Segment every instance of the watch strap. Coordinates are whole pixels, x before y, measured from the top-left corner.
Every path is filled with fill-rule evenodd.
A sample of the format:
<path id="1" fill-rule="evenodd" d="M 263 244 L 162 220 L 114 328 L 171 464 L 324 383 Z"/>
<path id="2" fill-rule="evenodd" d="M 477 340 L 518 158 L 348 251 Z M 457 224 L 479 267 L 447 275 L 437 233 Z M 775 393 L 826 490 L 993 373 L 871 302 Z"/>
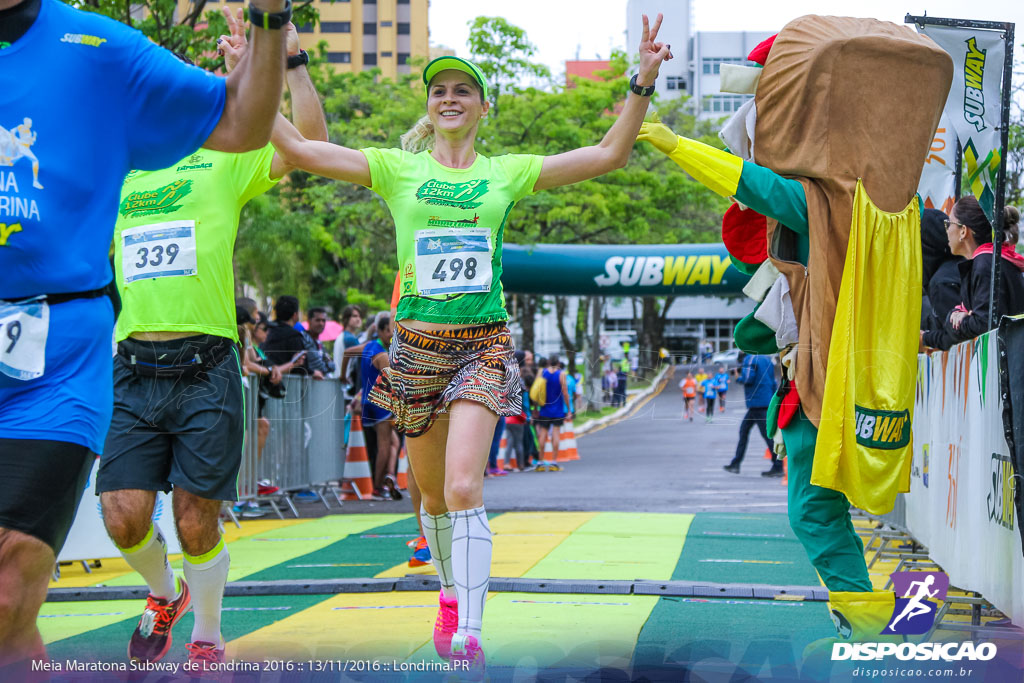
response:
<path id="1" fill-rule="evenodd" d="M 266 12 L 257 7 L 252 3 L 249 4 L 249 18 L 251 25 L 259 27 L 265 30 L 278 30 L 286 26 L 291 19 L 292 15 L 292 4 L 291 0 L 286 0 L 284 9 L 279 12 Z"/>
<path id="2" fill-rule="evenodd" d="M 287 69 L 291 70 L 307 64 L 309 63 L 309 56 L 306 50 L 300 50 L 299 54 L 287 56 Z"/>
<path id="3" fill-rule="evenodd" d="M 638 75 L 634 74 L 631 79 L 629 86 L 631 91 L 641 97 L 650 97 L 655 91 L 655 85 L 645 86 L 641 86 L 637 84 Z"/>

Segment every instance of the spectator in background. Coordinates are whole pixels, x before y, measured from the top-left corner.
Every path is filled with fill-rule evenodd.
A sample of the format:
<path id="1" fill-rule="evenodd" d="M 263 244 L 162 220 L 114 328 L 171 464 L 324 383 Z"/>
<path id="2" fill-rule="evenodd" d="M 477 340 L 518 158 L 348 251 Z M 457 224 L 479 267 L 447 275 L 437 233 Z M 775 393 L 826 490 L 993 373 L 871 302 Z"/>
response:
<path id="1" fill-rule="evenodd" d="M 519 390 L 522 397 L 523 409 L 519 415 L 506 417 L 506 440 L 508 448 L 506 463 L 506 470 L 511 466 L 520 471 L 524 471 L 529 467 L 524 434 L 528 427 L 529 411 L 529 393 L 526 387 L 524 376 L 524 368 L 526 352 L 518 350 L 513 354 L 520 369 Z"/>
<path id="2" fill-rule="evenodd" d="M 307 354 L 303 334 L 293 327 L 299 321 L 299 302 L 295 296 L 279 296 L 274 305 L 275 321 L 269 323 L 267 337 L 263 345 L 264 352 L 271 364 L 278 366 L 292 364 L 292 372 L 298 374 L 310 374 L 303 357 Z"/>
<path id="3" fill-rule="evenodd" d="M 616 393 L 615 392 L 617 381 L 617 375 L 614 369 L 609 366 L 604 375 L 602 382 L 602 388 L 604 392 L 604 400 L 605 404 L 614 406 Z"/>
<path id="4" fill-rule="evenodd" d="M 565 405 L 570 421 L 576 410 L 577 388 L 578 386 L 576 377 L 566 370 L 565 362 L 560 362 L 559 367 L 564 373 L 567 386 L 567 400 Z"/>
<path id="5" fill-rule="evenodd" d="M 500 416 L 493 432 L 491 446 L 488 458 L 488 465 L 485 472 L 485 476 L 507 476 L 506 467 L 499 468 L 497 465 L 497 459 L 500 449 L 500 444 L 501 438 L 504 433 L 506 424 L 506 416 Z"/>
<path id="6" fill-rule="evenodd" d="M 341 321 L 344 330 L 335 341 L 333 357 L 337 359 L 340 364 L 340 374 L 345 390 L 346 400 L 350 400 L 354 397 L 355 388 L 359 386 L 354 369 L 358 367 L 359 362 L 352 362 L 352 357 L 344 354 L 345 349 L 356 346 L 360 343 L 358 336 L 362 323 L 362 313 L 356 305 L 348 305 L 342 310 Z"/>
<path id="7" fill-rule="evenodd" d="M 544 403 L 538 407 L 538 416 L 536 422 L 538 430 L 538 449 L 540 453 L 540 463 L 537 467 L 538 471 L 556 471 L 562 468 L 556 464 L 559 450 L 560 431 L 567 417 L 572 418 L 566 407 L 570 404 L 567 381 L 557 356 L 552 355 L 547 361 L 546 366 L 541 372 L 545 386 Z M 551 461 L 547 460 L 546 445 L 549 435 L 552 447 Z"/>
<path id="8" fill-rule="evenodd" d="M 399 500 L 402 496 L 395 482 L 399 444 L 399 437 L 393 425 L 393 414 L 365 399 L 369 394 L 383 368 L 389 366 L 388 350 L 386 345 L 390 345 L 392 332 L 390 312 L 384 311 L 376 315 L 375 327 L 378 333 L 376 338 L 366 343 L 362 351 L 360 373 L 362 380 L 362 422 L 368 455 L 373 473 L 374 496 Z"/>
<path id="9" fill-rule="evenodd" d="M 526 412 L 526 427 L 524 431 L 524 445 L 527 463 L 535 463 L 540 459 L 537 447 L 534 418 L 537 406 L 533 405 L 529 398 L 529 391 L 535 381 L 538 371 L 535 355 L 531 350 L 525 350 L 523 360 L 520 366 L 522 378 L 525 386 L 526 398 L 524 405 Z"/>
<path id="10" fill-rule="evenodd" d="M 307 349 L 307 359 L 310 359 L 310 367 L 317 367 L 321 366 L 324 376 L 332 375 L 337 368 L 330 354 L 325 351 L 323 344 L 319 341 L 319 337 L 323 332 L 327 322 L 327 314 L 326 309 L 319 307 L 309 308 L 307 313 L 308 337 L 313 343 L 313 347 Z M 318 362 L 313 361 L 318 358 Z"/>
<path id="11" fill-rule="evenodd" d="M 772 464 L 770 470 L 761 473 L 764 477 L 783 477 L 782 465 L 774 451 L 773 445 L 767 434 L 767 418 L 768 406 L 777 389 L 774 367 L 770 357 L 763 355 L 752 355 L 743 355 L 739 382 L 743 384 L 747 411 L 739 427 L 739 438 L 735 454 L 729 465 L 724 466 L 725 470 L 738 475 L 747 448 L 750 430 L 756 425 L 771 452 Z"/>
<path id="12" fill-rule="evenodd" d="M 992 227 L 975 197 L 968 195 L 960 199 L 954 206 L 947 221 L 947 236 L 952 253 L 971 259 L 958 265 L 961 278 L 961 302 L 949 314 L 941 328 L 921 331 L 921 346 L 946 350 L 954 344 L 979 336 L 990 329 L 989 308 L 993 252 Z M 1003 223 L 1006 232 L 1001 253 L 1002 262 L 999 275 L 997 305 L 993 313 L 996 324 L 1002 316 L 1024 313 L 1024 257 L 1016 252 L 1015 247 L 1019 233 L 1019 211 L 1008 205 L 1004 210 Z"/>
<path id="13" fill-rule="evenodd" d="M 628 359 L 624 359 L 623 364 L 620 364 L 616 374 L 615 399 L 612 405 L 625 406 L 627 395 L 627 375 Z"/>
<path id="14" fill-rule="evenodd" d="M 922 213 L 921 229 L 923 272 L 922 282 L 924 293 L 921 330 L 940 329 L 952 310 L 961 302 L 959 264 L 965 260 L 962 256 L 955 255 L 951 252 L 945 226 L 946 214 L 936 209 L 925 209 Z"/>

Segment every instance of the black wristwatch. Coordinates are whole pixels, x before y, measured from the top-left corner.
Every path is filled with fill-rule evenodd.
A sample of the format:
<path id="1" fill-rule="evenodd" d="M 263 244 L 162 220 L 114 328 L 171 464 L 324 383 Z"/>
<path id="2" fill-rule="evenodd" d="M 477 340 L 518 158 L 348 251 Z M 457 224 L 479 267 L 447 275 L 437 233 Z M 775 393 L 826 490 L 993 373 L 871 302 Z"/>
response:
<path id="1" fill-rule="evenodd" d="M 309 63 L 309 54 L 304 50 L 300 50 L 299 54 L 287 56 L 287 69 L 291 70 L 307 64 Z"/>
<path id="2" fill-rule="evenodd" d="M 292 5 L 291 0 L 286 0 L 284 10 L 275 13 L 265 12 L 257 7 L 252 3 L 249 4 L 249 20 L 252 26 L 260 27 L 266 30 L 279 30 L 288 24 L 292 16 Z"/>
<path id="3" fill-rule="evenodd" d="M 645 86 L 639 86 L 637 83 L 638 74 L 634 74 L 631 79 L 629 86 L 631 91 L 641 97 L 650 97 L 655 91 L 655 85 Z"/>

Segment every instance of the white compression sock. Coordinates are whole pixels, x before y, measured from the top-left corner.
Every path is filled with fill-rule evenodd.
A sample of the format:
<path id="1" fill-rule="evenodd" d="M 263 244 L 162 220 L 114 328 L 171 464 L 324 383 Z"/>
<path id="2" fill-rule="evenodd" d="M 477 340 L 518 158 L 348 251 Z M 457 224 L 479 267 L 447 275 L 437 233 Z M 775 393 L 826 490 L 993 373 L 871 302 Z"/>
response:
<path id="1" fill-rule="evenodd" d="M 459 608 L 459 624 L 457 634 L 462 635 L 472 635 L 479 638 L 481 634 L 483 609 L 487 594 L 491 568 L 492 550 L 491 534 L 484 506 L 473 509 L 449 512 L 453 525 L 452 548 L 452 565 Z"/>
<path id="2" fill-rule="evenodd" d="M 146 536 L 139 544 L 127 549 L 119 548 L 128 565 L 142 576 L 149 588 L 151 594 L 155 597 L 169 600 L 176 596 L 175 578 L 167 560 L 167 546 L 163 535 L 155 524 L 151 524 Z"/>
<path id="3" fill-rule="evenodd" d="M 191 592 L 193 613 L 195 618 L 191 642 L 202 641 L 213 643 L 217 648 L 224 648 L 220 630 L 222 601 L 230 564 L 229 554 L 222 538 L 214 548 L 201 556 L 196 557 L 185 554 L 184 573 Z"/>
<path id="4" fill-rule="evenodd" d="M 452 522 L 447 512 L 440 515 L 430 515 L 421 505 L 421 513 L 420 517 L 423 533 L 429 547 L 433 564 L 438 574 L 442 588 L 442 592 L 446 600 L 451 600 L 457 597 L 452 572 Z"/>

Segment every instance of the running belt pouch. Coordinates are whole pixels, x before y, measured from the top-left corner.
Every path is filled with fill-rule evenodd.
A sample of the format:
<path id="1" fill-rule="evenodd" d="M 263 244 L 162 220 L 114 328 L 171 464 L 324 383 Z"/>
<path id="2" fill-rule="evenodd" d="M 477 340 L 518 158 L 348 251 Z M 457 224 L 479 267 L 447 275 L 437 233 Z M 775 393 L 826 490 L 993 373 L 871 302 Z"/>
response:
<path id="1" fill-rule="evenodd" d="M 230 352 L 232 345 L 231 340 L 221 337 L 205 336 L 184 341 L 178 349 L 168 349 L 169 344 L 165 342 L 144 342 L 128 339 L 118 343 L 118 354 L 125 358 L 131 368 L 140 376 L 166 378 L 191 377 L 201 372 L 208 371 L 219 365 Z"/>

